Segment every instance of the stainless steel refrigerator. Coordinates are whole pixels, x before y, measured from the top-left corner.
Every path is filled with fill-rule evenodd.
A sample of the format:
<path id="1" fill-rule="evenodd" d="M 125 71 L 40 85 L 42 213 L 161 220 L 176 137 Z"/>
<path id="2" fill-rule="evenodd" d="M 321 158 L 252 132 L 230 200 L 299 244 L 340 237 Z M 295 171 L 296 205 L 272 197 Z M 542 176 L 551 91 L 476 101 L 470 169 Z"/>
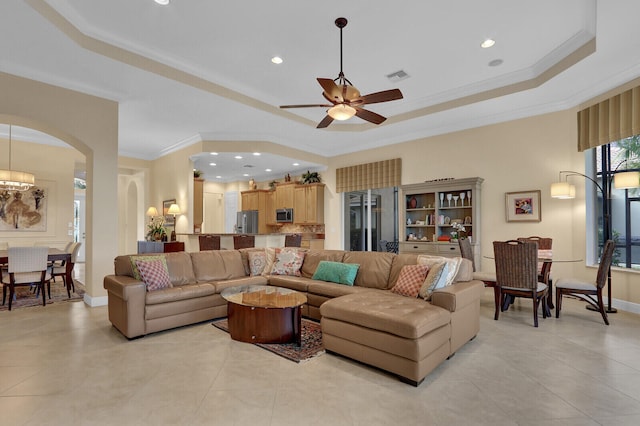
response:
<path id="1" fill-rule="evenodd" d="M 258 234 L 258 210 L 247 210 L 245 211 L 241 211 L 237 213 L 237 232 L 247 234 Z"/>

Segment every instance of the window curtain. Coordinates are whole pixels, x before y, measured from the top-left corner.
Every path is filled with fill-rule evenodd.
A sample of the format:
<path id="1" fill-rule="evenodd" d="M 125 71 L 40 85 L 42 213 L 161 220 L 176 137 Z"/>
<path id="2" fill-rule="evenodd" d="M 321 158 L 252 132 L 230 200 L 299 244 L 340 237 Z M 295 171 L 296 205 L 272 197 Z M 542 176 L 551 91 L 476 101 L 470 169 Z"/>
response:
<path id="1" fill-rule="evenodd" d="M 578 151 L 582 151 L 635 135 L 640 133 L 640 85 L 578 112 Z"/>
<path id="2" fill-rule="evenodd" d="M 336 169 L 336 190 L 338 193 L 398 186 L 401 184 L 401 158 L 394 159 L 340 168 Z"/>

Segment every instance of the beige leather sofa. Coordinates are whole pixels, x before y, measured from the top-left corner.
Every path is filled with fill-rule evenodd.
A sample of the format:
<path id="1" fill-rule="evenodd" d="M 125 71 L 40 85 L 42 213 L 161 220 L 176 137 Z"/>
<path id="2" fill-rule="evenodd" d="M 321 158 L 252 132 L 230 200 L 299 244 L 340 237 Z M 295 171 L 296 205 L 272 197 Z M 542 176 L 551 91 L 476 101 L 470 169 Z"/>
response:
<path id="1" fill-rule="evenodd" d="M 115 260 L 115 274 L 105 277 L 104 286 L 108 293 L 109 320 L 125 337 L 132 338 L 163 330 L 226 316 L 226 301 L 219 295 L 224 288 L 246 284 L 274 285 L 293 289 L 306 294 L 308 302 L 303 308 L 303 316 L 321 321 L 324 345 L 327 350 L 394 373 L 403 380 L 416 385 L 432 370 L 478 333 L 480 298 L 485 285 L 479 281 L 464 281 L 435 291 L 430 302 L 417 298 L 410 298 L 390 292 L 404 265 L 417 263 L 417 255 L 374 252 L 351 252 L 335 250 L 306 251 L 300 276 L 250 276 L 247 253 L 254 249 L 165 253 L 173 288 L 147 292 L 143 283 L 134 278 L 130 256 L 118 256 Z M 360 264 L 353 287 L 311 279 L 321 260 Z"/>

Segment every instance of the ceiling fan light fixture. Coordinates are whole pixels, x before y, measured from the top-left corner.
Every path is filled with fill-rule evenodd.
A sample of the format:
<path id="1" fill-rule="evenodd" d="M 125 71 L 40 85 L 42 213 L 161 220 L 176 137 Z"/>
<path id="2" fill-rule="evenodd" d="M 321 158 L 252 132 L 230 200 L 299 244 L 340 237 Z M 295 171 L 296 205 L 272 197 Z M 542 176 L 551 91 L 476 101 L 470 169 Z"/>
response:
<path id="1" fill-rule="evenodd" d="M 348 105 L 342 104 L 337 104 L 328 110 L 327 113 L 329 116 L 335 120 L 342 121 L 347 120 L 352 117 L 356 114 L 356 110 L 352 107 Z"/>

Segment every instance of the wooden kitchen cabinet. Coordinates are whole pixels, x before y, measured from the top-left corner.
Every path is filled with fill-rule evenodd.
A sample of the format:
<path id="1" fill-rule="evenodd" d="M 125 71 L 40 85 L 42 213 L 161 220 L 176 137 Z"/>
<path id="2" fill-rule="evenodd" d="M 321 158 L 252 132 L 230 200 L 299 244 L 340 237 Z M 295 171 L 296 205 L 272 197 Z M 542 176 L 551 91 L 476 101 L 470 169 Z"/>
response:
<path id="1" fill-rule="evenodd" d="M 277 184 L 275 194 L 275 209 L 294 208 L 294 189 L 297 183 L 293 182 L 286 182 Z"/>
<path id="2" fill-rule="evenodd" d="M 276 211 L 275 203 L 276 199 L 276 191 L 268 191 L 265 195 L 265 213 L 264 211 L 265 218 L 265 222 L 267 226 L 272 226 L 277 224 L 276 221 L 275 211 Z M 260 212 L 259 214 L 261 215 L 264 213 Z"/>
<path id="3" fill-rule="evenodd" d="M 242 210 L 259 210 L 259 196 L 260 190 L 252 190 L 246 191 L 241 192 L 241 202 Z"/>
<path id="4" fill-rule="evenodd" d="M 294 189 L 294 223 L 299 224 L 324 224 L 324 191 L 325 185 L 321 183 L 312 183 L 314 184 L 297 185 Z"/>

